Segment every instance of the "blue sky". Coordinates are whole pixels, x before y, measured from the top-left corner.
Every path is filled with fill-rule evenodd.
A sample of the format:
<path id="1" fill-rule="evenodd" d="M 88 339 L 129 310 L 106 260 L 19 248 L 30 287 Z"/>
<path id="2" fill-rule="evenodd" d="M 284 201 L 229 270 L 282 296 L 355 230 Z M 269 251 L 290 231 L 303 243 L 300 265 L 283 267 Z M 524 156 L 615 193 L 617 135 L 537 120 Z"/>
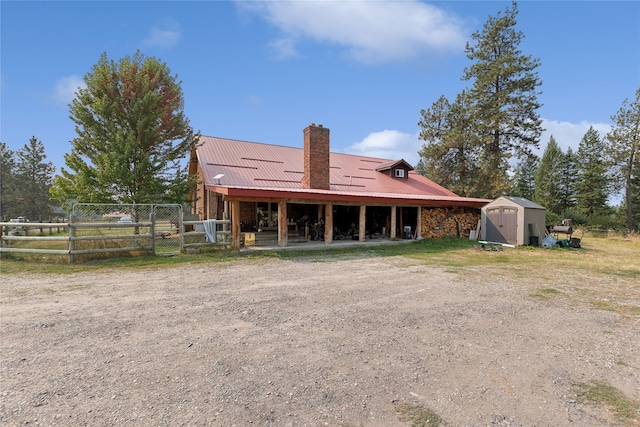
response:
<path id="1" fill-rule="evenodd" d="M 470 83 L 459 79 L 470 62 L 463 53 L 472 32 L 481 30 L 488 17 L 505 10 L 512 2 L 490 1 L 423 2 L 419 1 L 181 1 L 42 2 L 0 1 L 1 24 L 0 89 L 0 140 L 16 151 L 35 136 L 43 142 L 49 160 L 60 170 L 76 134 L 67 108 L 83 78 L 104 52 L 114 61 L 138 51 L 165 62 L 182 83 L 186 113 L 194 129 L 205 135 L 301 147 L 303 128 L 313 122 L 331 129 L 331 151 L 406 160 L 415 165 L 422 142 L 418 138 L 420 113 L 444 94 L 451 100 Z M 523 53 L 541 59 L 542 107 L 539 112 L 546 130 L 540 142 L 543 150 L 552 134 L 563 149 L 576 148 L 590 125 L 605 135 L 625 98 L 632 99 L 640 83 L 640 1 L 527 1 L 519 3 L 518 28 L 526 35 L 520 47 Z"/>

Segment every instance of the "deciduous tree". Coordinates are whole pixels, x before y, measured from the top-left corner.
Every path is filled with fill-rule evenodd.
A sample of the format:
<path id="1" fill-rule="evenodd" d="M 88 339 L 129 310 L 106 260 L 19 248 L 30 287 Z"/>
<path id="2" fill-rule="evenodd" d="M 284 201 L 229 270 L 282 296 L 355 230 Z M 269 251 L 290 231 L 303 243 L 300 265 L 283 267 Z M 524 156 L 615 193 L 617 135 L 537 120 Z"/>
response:
<path id="1" fill-rule="evenodd" d="M 177 197 L 171 193 L 176 177 L 186 178 L 180 171 L 181 164 L 199 138 L 194 133 L 183 111 L 184 103 L 182 91 L 177 76 L 172 76 L 167 65 L 152 57 L 137 52 L 131 57 L 124 57 L 117 62 L 108 59 L 105 52 L 84 78 L 86 89 L 79 88 L 77 94 L 70 107 L 71 119 L 75 122 L 77 136 L 72 142 L 72 152 L 64 156 L 66 166 L 55 180 L 52 195 L 62 202 L 73 199 L 85 202 L 122 203 L 160 203 Z M 188 194 L 182 194 L 183 201 Z"/>

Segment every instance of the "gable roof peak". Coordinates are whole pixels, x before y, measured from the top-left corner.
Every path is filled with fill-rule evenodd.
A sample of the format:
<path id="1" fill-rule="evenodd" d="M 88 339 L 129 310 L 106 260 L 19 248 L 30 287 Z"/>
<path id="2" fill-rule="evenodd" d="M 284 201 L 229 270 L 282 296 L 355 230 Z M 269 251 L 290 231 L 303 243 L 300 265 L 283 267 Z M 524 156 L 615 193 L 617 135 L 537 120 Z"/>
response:
<path id="1" fill-rule="evenodd" d="M 376 171 L 386 171 L 399 166 L 404 165 L 406 169 L 410 170 L 414 170 L 414 168 L 407 162 L 403 159 L 398 159 L 400 160 L 395 160 L 382 163 L 375 168 Z"/>

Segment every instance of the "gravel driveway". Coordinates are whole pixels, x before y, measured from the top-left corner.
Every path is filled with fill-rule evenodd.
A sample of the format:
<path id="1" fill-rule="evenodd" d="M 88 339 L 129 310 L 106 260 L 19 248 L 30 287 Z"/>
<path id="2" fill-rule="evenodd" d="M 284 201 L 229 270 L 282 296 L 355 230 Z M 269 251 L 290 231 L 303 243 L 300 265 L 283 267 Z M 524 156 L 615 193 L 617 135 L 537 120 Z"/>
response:
<path id="1" fill-rule="evenodd" d="M 632 399 L 640 400 L 640 324 L 637 318 L 624 318 L 613 312 L 597 310 L 560 298 L 541 298 L 535 294 L 548 284 L 539 279 L 495 278 L 490 267 L 471 267 L 452 272 L 403 257 L 322 260 L 258 260 L 156 269 L 46 276 L 36 275 L 2 276 L 0 295 L 0 378 L 1 384 L 0 423 L 5 425 L 132 426 L 260 425 L 269 426 L 410 426 L 400 408 L 430 408 L 449 426 L 616 426 L 616 419 L 603 408 L 586 405 L 576 399 L 575 384 L 598 380 L 615 386 Z"/>

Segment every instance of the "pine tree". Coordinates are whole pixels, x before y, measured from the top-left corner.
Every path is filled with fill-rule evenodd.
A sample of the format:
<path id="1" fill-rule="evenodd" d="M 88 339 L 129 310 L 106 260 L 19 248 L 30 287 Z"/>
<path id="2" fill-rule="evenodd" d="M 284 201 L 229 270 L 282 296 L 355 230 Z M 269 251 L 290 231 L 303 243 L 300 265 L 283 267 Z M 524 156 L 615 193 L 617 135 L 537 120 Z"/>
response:
<path id="1" fill-rule="evenodd" d="M 640 225 L 635 218 L 640 214 L 640 205 L 637 201 L 640 196 L 640 187 L 636 184 L 640 179 L 637 174 L 640 167 L 640 87 L 636 92 L 636 99 L 630 105 L 628 100 L 624 101 L 618 113 L 610 118 L 616 124 L 606 137 L 609 143 L 606 151 L 608 160 L 611 166 L 611 174 L 614 190 L 619 191 L 622 187 L 624 190 L 624 203 L 626 210 L 626 221 L 628 230 L 640 230 Z"/>
<path id="2" fill-rule="evenodd" d="M 570 146 L 561 157 L 558 165 L 560 174 L 559 179 L 559 207 L 560 213 L 565 213 L 576 206 L 576 189 L 577 171 L 576 156 Z"/>
<path id="3" fill-rule="evenodd" d="M 631 213 L 631 225 L 630 230 L 639 231 L 640 229 L 640 162 L 634 162 L 633 170 L 632 170 L 630 182 L 629 186 L 631 190 L 631 196 L 628 203 L 632 206 Z M 627 208 L 626 211 L 627 215 L 629 215 L 629 211 Z"/>
<path id="4" fill-rule="evenodd" d="M 136 52 L 133 57 L 126 57 L 117 62 L 109 61 L 105 53 L 85 77 L 86 89 L 79 89 L 78 94 L 71 104 L 71 118 L 76 124 L 77 137 L 72 141 L 72 152 L 65 156 L 65 163 L 70 170 L 63 168 L 54 181 L 52 192 L 54 198 L 64 203 L 71 199 L 87 202 L 120 203 L 154 203 L 165 202 L 172 189 L 186 188 L 175 183 L 176 177 L 186 178 L 181 171 L 180 161 L 184 159 L 198 139 L 183 112 L 184 102 L 180 83 L 165 64 Z M 174 200 L 177 196 L 173 193 L 170 197 Z M 188 194 L 181 194 L 184 201 Z"/>
<path id="5" fill-rule="evenodd" d="M 513 156 L 519 157 L 530 154 L 533 148 L 537 148 L 540 135 L 542 131 L 541 122 L 537 111 L 541 106 L 537 99 L 539 87 L 541 83 L 536 70 L 540 64 L 540 60 L 524 54 L 518 49 L 524 36 L 522 32 L 516 30 L 517 3 L 513 2 L 511 9 L 507 8 L 503 16 L 490 17 L 482 31 L 473 33 L 474 46 L 468 43 L 465 50 L 468 58 L 475 63 L 465 70 L 463 80 L 473 80 L 473 85 L 469 93 L 471 110 L 475 116 L 476 129 L 482 148 L 480 167 L 481 175 L 477 178 L 489 185 L 480 196 L 492 198 L 508 191 L 508 159 Z"/>
<path id="6" fill-rule="evenodd" d="M 541 105 L 537 100 L 537 89 L 541 84 L 536 71 L 540 60 L 524 55 L 518 48 L 524 36 L 521 31 L 515 31 L 517 6 L 514 1 L 511 9 L 507 8 L 504 16 L 490 17 L 482 32 L 475 32 L 472 36 L 475 45 L 467 44 L 465 52 L 474 65 L 464 70 L 463 79 L 473 81 L 472 87 L 461 92 L 452 105 L 443 95 L 429 109 L 421 111 L 422 118 L 419 123 L 422 129 L 420 136 L 426 142 L 420 151 L 426 176 L 460 195 L 492 198 L 510 192 L 512 182 L 508 174 L 510 157 L 528 157 L 537 146 L 542 129 L 537 110 Z"/>
<path id="7" fill-rule="evenodd" d="M 561 192 L 561 188 L 560 184 L 561 178 L 561 165 L 563 154 L 554 137 L 551 136 L 543 155 L 538 169 L 535 174 L 535 183 L 536 189 L 534 195 L 534 201 L 545 208 L 550 212 L 560 216 L 562 209 L 560 204 Z"/>
<path id="8" fill-rule="evenodd" d="M 606 164 L 604 158 L 605 144 L 596 130 L 591 126 L 580 142 L 577 157 L 579 167 L 576 188 L 577 209 L 584 214 L 592 225 L 597 225 L 608 213 L 609 181 L 608 181 Z"/>
<path id="9" fill-rule="evenodd" d="M 451 105 L 444 95 L 428 109 L 420 111 L 422 118 L 418 124 L 422 129 L 419 137 L 426 142 L 419 153 L 421 157 L 420 165 L 427 177 L 461 196 L 469 196 L 477 191 L 477 149 L 474 135 L 468 132 L 473 127 L 466 103 L 466 93 L 462 92 Z"/>
<path id="10" fill-rule="evenodd" d="M 47 218 L 51 214 L 51 210 L 49 198 L 49 192 L 55 169 L 52 162 L 46 162 L 45 148 L 42 142 L 33 136 L 25 146 L 17 152 L 18 161 L 16 165 L 17 189 L 21 197 L 18 204 L 24 216 L 33 221 Z"/>
<path id="11" fill-rule="evenodd" d="M 533 200 L 535 191 L 535 174 L 540 166 L 540 160 L 536 155 L 533 154 L 523 157 L 516 167 L 513 179 L 513 187 L 512 194 L 518 197 L 522 197 L 529 200 Z"/>
<path id="12" fill-rule="evenodd" d="M 16 204 L 17 195 L 15 189 L 15 153 L 7 147 L 5 143 L 0 142 L 0 220 L 7 220 L 11 217 L 18 215 Z"/>

